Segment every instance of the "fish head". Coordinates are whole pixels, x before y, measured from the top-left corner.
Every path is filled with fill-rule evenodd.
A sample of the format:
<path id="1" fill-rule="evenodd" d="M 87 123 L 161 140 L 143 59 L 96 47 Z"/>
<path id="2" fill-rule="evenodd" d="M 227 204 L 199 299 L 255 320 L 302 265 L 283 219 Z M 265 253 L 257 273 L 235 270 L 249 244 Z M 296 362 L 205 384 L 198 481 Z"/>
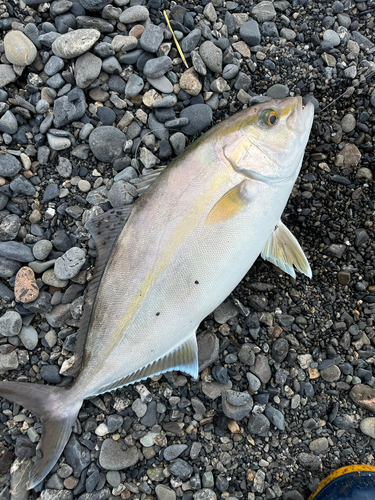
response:
<path id="1" fill-rule="evenodd" d="M 303 105 L 301 97 L 291 97 L 283 99 L 272 100 L 256 105 L 240 113 L 231 124 L 229 133 L 225 134 L 224 127 L 223 146 L 222 151 L 226 159 L 237 172 L 248 178 L 259 180 L 271 185 L 283 184 L 289 182 L 294 182 L 299 172 L 314 117 L 314 108 L 312 103 Z"/>

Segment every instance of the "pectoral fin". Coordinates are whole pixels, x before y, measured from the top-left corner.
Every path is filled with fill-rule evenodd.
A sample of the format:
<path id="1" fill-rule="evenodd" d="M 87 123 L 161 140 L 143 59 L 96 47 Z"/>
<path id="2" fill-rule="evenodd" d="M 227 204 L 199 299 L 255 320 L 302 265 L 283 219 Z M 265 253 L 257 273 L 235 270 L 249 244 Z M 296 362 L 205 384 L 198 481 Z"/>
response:
<path id="1" fill-rule="evenodd" d="M 310 266 L 304 253 L 296 239 L 283 223 L 280 220 L 275 229 L 270 236 L 261 254 L 262 258 L 271 262 L 288 274 L 295 278 L 295 274 L 294 267 L 310 278 L 312 277 L 312 272 Z"/>
<path id="2" fill-rule="evenodd" d="M 249 196 L 247 192 L 247 181 L 244 180 L 221 197 L 217 203 L 213 206 L 206 219 L 206 224 L 215 224 L 222 221 L 230 219 L 240 212 L 249 202 Z"/>

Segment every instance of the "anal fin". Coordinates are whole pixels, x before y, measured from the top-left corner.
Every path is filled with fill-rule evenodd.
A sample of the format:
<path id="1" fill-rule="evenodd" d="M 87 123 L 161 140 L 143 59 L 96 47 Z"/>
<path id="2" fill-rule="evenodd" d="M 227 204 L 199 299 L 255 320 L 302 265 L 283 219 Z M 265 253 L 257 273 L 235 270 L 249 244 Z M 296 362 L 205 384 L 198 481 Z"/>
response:
<path id="1" fill-rule="evenodd" d="M 198 350 L 195 330 L 187 340 L 169 353 L 143 368 L 129 375 L 109 386 L 101 388 L 100 393 L 111 391 L 132 383 L 140 381 L 144 379 L 170 371 L 182 371 L 197 379 L 199 366 L 198 359 Z"/>
<path id="2" fill-rule="evenodd" d="M 279 221 L 269 238 L 261 254 L 262 258 L 271 262 L 294 278 L 296 277 L 294 267 L 302 273 L 311 278 L 312 276 L 312 272 L 306 257 L 297 240 L 283 223 Z"/>

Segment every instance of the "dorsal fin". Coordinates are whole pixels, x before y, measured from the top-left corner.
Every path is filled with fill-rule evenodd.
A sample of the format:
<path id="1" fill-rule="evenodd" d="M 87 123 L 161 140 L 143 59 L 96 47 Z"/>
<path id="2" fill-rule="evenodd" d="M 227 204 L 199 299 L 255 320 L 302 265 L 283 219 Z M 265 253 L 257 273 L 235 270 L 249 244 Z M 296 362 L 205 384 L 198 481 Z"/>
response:
<path id="1" fill-rule="evenodd" d="M 87 334 L 89 327 L 92 310 L 102 275 L 108 261 L 108 257 L 119 234 L 131 212 L 132 206 L 126 206 L 124 207 L 112 209 L 88 221 L 85 226 L 90 232 L 96 244 L 97 256 L 93 276 L 89 284 L 84 303 L 83 311 L 77 335 L 76 347 L 74 357 L 74 363 L 71 369 L 69 369 L 69 374 L 74 375 L 77 373 L 81 365 Z"/>

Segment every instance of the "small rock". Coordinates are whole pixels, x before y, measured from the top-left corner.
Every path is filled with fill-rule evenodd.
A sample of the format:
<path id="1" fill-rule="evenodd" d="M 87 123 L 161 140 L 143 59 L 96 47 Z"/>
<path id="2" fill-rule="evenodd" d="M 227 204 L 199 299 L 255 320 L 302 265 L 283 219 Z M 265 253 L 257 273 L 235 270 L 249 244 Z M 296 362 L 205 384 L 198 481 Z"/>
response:
<path id="1" fill-rule="evenodd" d="M 259 45 L 261 38 L 258 22 L 252 19 L 241 25 L 240 30 L 240 35 L 242 39 L 245 43 L 251 47 L 257 45 Z"/>
<path id="2" fill-rule="evenodd" d="M 222 73 L 222 62 L 223 56 L 222 52 L 219 47 L 218 47 L 212 42 L 208 40 L 202 43 L 199 49 L 199 53 L 203 61 L 208 68 L 215 73 Z"/>
<path id="3" fill-rule="evenodd" d="M 253 401 L 249 393 L 232 391 L 227 391 L 222 393 L 222 406 L 224 414 L 229 418 L 236 421 L 240 421 L 249 414 L 253 406 Z"/>
<path id="4" fill-rule="evenodd" d="M 85 252 L 82 248 L 72 247 L 63 256 L 58 258 L 55 263 L 54 272 L 56 277 L 61 280 L 68 280 L 72 278 L 78 274 L 85 262 L 86 256 Z"/>
<path id="5" fill-rule="evenodd" d="M 126 468 L 131 467 L 137 463 L 139 458 L 138 448 L 134 446 L 130 446 L 125 450 L 123 450 L 123 445 L 120 441 L 115 441 L 110 438 L 104 441 L 100 450 L 99 458 L 99 462 L 101 466 L 105 469 L 110 470 L 121 470 Z"/>
<path id="6" fill-rule="evenodd" d="M 251 372 L 257 376 L 262 383 L 267 384 L 271 377 L 271 371 L 267 357 L 259 353 L 256 357 L 255 364 L 250 368 Z"/>
<path id="7" fill-rule="evenodd" d="M 39 294 L 39 289 L 37 283 L 35 279 L 34 271 L 29 267 L 25 266 L 20 269 L 17 273 L 15 281 L 15 288 L 14 286 L 15 297 L 18 302 L 24 303 L 28 303 L 36 300 Z"/>
<path id="8" fill-rule="evenodd" d="M 202 89 L 202 85 L 199 79 L 198 73 L 196 72 L 194 67 L 190 68 L 183 73 L 180 79 L 180 83 L 181 89 L 188 93 L 189 95 L 196 96 L 200 93 Z"/>
<path id="9" fill-rule="evenodd" d="M 38 343 L 38 334 L 34 327 L 33 328 L 30 324 L 29 326 L 24 325 L 21 330 L 19 337 L 22 343 L 25 347 L 26 349 L 31 350 L 35 349 Z"/>
<path id="10" fill-rule="evenodd" d="M 111 162 L 116 159 L 121 157 L 123 154 L 123 149 L 126 142 L 126 138 L 125 134 L 115 127 L 111 126 L 101 126 L 92 131 L 89 137 L 89 141 L 90 149 L 98 160 L 105 162 Z"/>
<path id="11" fill-rule="evenodd" d="M 119 21 L 124 24 L 132 24 L 148 20 L 149 12 L 147 8 L 140 5 L 134 5 L 136 6 L 129 7 L 123 11 L 123 12 L 120 16 Z"/>
<path id="12" fill-rule="evenodd" d="M 15 30 L 11 30 L 6 34 L 4 38 L 4 43 L 5 55 L 9 62 L 17 66 L 25 67 L 33 63 L 37 55 L 37 50 L 35 46 L 31 40 L 21 31 Z"/>
<path id="13" fill-rule="evenodd" d="M 95 29 L 78 29 L 62 35 L 55 40 L 52 44 L 52 50 L 55 56 L 65 59 L 70 59 L 75 58 L 90 50 L 90 49 L 100 37 L 100 32 Z"/>
<path id="14" fill-rule="evenodd" d="M 185 126 L 180 131 L 188 135 L 193 135 L 200 132 L 211 124 L 212 118 L 212 109 L 208 105 L 204 104 L 195 104 L 183 109 L 180 114 L 180 117 L 188 118 L 189 124 Z"/>

